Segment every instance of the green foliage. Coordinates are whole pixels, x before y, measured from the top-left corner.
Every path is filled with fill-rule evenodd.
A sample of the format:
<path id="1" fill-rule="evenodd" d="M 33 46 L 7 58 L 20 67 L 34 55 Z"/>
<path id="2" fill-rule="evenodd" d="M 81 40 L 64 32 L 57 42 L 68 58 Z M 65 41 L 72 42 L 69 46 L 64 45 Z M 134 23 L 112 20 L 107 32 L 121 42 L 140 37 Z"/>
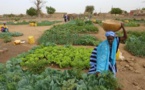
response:
<path id="1" fill-rule="evenodd" d="M 94 10 L 94 6 L 86 6 L 85 11 L 86 12 L 90 12 L 88 13 L 92 14 Z"/>
<path id="2" fill-rule="evenodd" d="M 2 32 L 4 33 L 0 33 L 0 37 L 2 40 L 3 38 L 5 43 L 10 42 L 11 42 L 13 36 L 14 37 L 22 36 L 24 34 L 17 32 Z"/>
<path id="3" fill-rule="evenodd" d="M 38 21 L 37 26 L 49 26 L 60 22 L 62 21 L 41 21 L 43 22 L 39 22 Z"/>
<path id="4" fill-rule="evenodd" d="M 129 34 L 129 38 L 127 39 L 125 49 L 133 54 L 133 55 L 143 57 L 145 56 L 145 47 L 144 46 L 145 42 L 142 41 L 145 41 L 145 32 L 128 32 Z"/>
<path id="5" fill-rule="evenodd" d="M 127 35 L 128 33 L 129 37 L 134 36 L 138 37 L 144 35 L 145 32 L 139 32 L 136 30 L 137 31 L 133 31 L 129 30 L 128 32 L 127 30 Z"/>
<path id="6" fill-rule="evenodd" d="M 12 39 L 11 36 L 5 36 L 4 38 L 4 42 L 7 43 L 7 42 L 11 42 Z"/>
<path id="7" fill-rule="evenodd" d="M 12 37 L 24 36 L 23 35 L 23 33 L 17 32 L 10 32 Z"/>
<path id="8" fill-rule="evenodd" d="M 16 57 L 17 58 L 21 60 L 22 60 L 21 65 L 23 67 L 24 67 L 29 70 L 33 72 L 42 72 L 45 68 L 47 66 L 56 65 L 54 66 L 59 66 L 59 68 L 63 68 L 70 67 L 80 68 L 84 69 L 89 68 L 89 60 L 92 49 L 84 48 L 75 48 L 71 46 L 64 46 L 66 47 L 58 46 L 52 46 L 54 45 L 50 43 L 46 45 L 49 45 L 47 46 L 43 46 L 43 45 L 33 48 L 26 53 L 21 54 Z"/>
<path id="9" fill-rule="evenodd" d="M 128 12 L 126 11 L 123 12 L 126 14 L 128 14 Z"/>
<path id="10" fill-rule="evenodd" d="M 140 24 L 136 22 L 132 21 L 129 22 L 124 24 L 126 25 L 124 26 L 132 27 L 136 27 L 140 26 Z"/>
<path id="11" fill-rule="evenodd" d="M 102 20 L 96 20 L 96 22 L 94 23 L 101 25 L 102 24 Z"/>
<path id="12" fill-rule="evenodd" d="M 8 25 L 24 25 L 29 24 L 29 22 L 23 21 L 21 22 L 7 22 Z"/>
<path id="13" fill-rule="evenodd" d="M 122 10 L 119 8 L 112 8 L 111 10 L 111 14 L 122 14 Z"/>
<path id="14" fill-rule="evenodd" d="M 88 74 L 81 72 L 80 73 L 80 69 L 74 69 L 61 71 L 52 69 L 50 68 L 46 68 L 42 73 L 38 74 L 33 74 L 32 72 L 24 71 L 23 70 L 19 65 L 21 61 L 17 59 L 15 59 L 11 60 L 6 62 L 8 63 L 4 64 L 0 64 L 0 89 L 3 90 L 115 90 L 120 86 L 116 77 L 115 79 L 111 72 L 102 73 L 99 77 L 97 77 L 92 74 Z"/>
<path id="15" fill-rule="evenodd" d="M 86 23 L 84 24 L 92 25 L 93 24 L 92 21 L 88 20 L 84 22 Z"/>
<path id="16" fill-rule="evenodd" d="M 85 22 L 83 20 L 77 19 L 75 22 L 77 26 L 84 26 L 85 24 Z"/>
<path id="17" fill-rule="evenodd" d="M 20 18 L 16 18 L 13 20 L 18 21 L 20 20 Z"/>
<path id="18" fill-rule="evenodd" d="M 145 24 L 145 20 L 143 18 L 139 20 L 139 19 L 134 18 L 132 19 L 120 19 L 120 21 L 124 22 L 124 25 L 128 27 L 137 27 L 141 25 L 139 24 L 145 25 L 144 22 Z"/>
<path id="19" fill-rule="evenodd" d="M 76 33 L 72 33 L 72 32 L 68 30 L 64 31 L 66 30 L 61 30 L 57 31 L 54 29 L 52 30 L 47 30 L 49 31 L 45 33 L 38 39 L 38 43 L 41 44 L 45 44 L 49 42 L 59 44 L 66 44 L 81 45 L 98 45 L 98 39 L 94 36 L 89 35 L 85 34 L 84 35 L 80 35 Z"/>
<path id="20" fill-rule="evenodd" d="M 92 21 L 89 20 L 85 21 L 82 19 L 77 19 L 74 21 L 77 26 L 82 26 L 89 25 L 93 25 Z M 72 22 L 73 22 L 73 21 L 72 20 Z"/>
<path id="21" fill-rule="evenodd" d="M 145 10 L 145 8 L 142 8 L 142 10 Z"/>
<path id="22" fill-rule="evenodd" d="M 35 8 L 31 7 L 28 9 L 27 8 L 26 14 L 32 16 L 36 16 L 37 14 L 37 10 Z"/>
<path id="23" fill-rule="evenodd" d="M 95 45 L 95 46 L 99 44 L 101 41 L 96 39 L 96 37 L 95 36 L 87 35 L 81 35 L 80 38 L 73 44 L 82 45 Z"/>
<path id="24" fill-rule="evenodd" d="M 77 20 L 75 21 L 71 21 L 66 24 L 60 25 L 55 26 L 49 30 L 45 31 L 42 36 L 38 39 L 38 43 L 41 44 L 45 44 L 49 42 L 59 44 L 77 44 L 79 39 L 79 42 L 81 38 L 82 40 L 82 36 L 79 33 L 83 34 L 85 35 L 82 35 L 87 37 L 87 34 L 84 33 L 95 33 L 95 32 L 97 33 L 98 32 L 98 28 L 96 27 L 88 21 L 88 22 L 85 23 L 83 20 Z M 87 44 L 90 45 L 96 45 L 95 43 L 97 42 L 97 38 L 93 37 L 95 36 L 89 36 L 96 39 L 89 39 L 87 40 L 91 40 L 87 42 L 92 42 L 92 44 Z M 87 45 L 86 43 L 85 45 Z"/>
<path id="25" fill-rule="evenodd" d="M 50 6 L 51 7 L 46 6 L 47 12 L 49 14 L 54 14 L 56 10 L 54 9 L 56 8 L 54 8 Z"/>

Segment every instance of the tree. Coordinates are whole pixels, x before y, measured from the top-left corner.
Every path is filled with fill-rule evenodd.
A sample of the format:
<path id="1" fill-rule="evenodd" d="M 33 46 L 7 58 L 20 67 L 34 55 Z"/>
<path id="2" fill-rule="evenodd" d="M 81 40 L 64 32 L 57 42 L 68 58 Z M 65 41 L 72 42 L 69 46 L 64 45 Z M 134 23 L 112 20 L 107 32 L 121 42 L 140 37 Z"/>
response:
<path id="1" fill-rule="evenodd" d="M 112 8 L 111 10 L 111 14 L 122 14 L 122 10 L 119 8 Z"/>
<path id="2" fill-rule="evenodd" d="M 94 8 L 94 6 L 86 6 L 85 11 L 86 12 L 91 13 L 89 14 L 93 14 Z"/>
<path id="3" fill-rule="evenodd" d="M 46 2 L 43 0 L 35 0 L 34 3 L 36 7 L 38 17 L 40 17 L 42 13 L 41 8 L 42 10 L 42 8 Z"/>
<path id="4" fill-rule="evenodd" d="M 142 8 L 142 10 L 145 10 L 145 8 Z"/>
<path id="5" fill-rule="evenodd" d="M 123 12 L 126 14 L 129 12 L 125 11 Z"/>
<path id="6" fill-rule="evenodd" d="M 32 16 L 36 16 L 37 14 L 37 10 L 35 8 L 31 7 L 32 8 L 27 9 L 26 14 Z"/>
<path id="7" fill-rule="evenodd" d="M 54 9 L 56 8 L 50 7 L 52 6 L 48 7 L 46 5 L 47 13 L 50 14 L 54 14 L 56 10 Z"/>

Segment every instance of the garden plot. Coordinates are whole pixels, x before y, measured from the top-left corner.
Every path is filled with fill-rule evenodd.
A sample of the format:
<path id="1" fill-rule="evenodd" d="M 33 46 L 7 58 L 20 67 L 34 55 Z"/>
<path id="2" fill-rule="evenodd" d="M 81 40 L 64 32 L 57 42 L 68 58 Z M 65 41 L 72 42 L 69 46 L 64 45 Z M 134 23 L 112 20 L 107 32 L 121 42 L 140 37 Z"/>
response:
<path id="1" fill-rule="evenodd" d="M 121 81 L 124 86 L 124 90 L 137 90 L 135 89 L 139 88 L 143 90 L 144 88 L 144 81 L 143 83 L 144 75 L 145 73 L 143 72 L 144 68 L 143 66 L 144 66 L 145 61 L 144 61 L 145 59 L 143 58 L 141 58 L 134 56 L 127 52 L 123 49 L 124 45 L 122 43 L 120 46 L 120 50 L 121 50 L 126 59 L 125 61 L 116 61 L 118 62 L 118 66 L 119 72 L 118 70 L 117 77 L 123 80 L 121 80 Z M 12 30 L 10 31 L 16 31 L 24 33 L 24 36 L 20 37 L 16 37 L 13 39 L 25 39 L 27 42 L 27 39 L 29 35 L 32 35 L 36 38 L 34 39 L 38 39 L 46 29 L 50 28 L 52 26 L 48 27 L 50 26 L 44 27 L 46 26 L 40 27 L 30 27 L 26 25 L 20 25 L 18 26 L 8 26 L 10 27 L 14 27 L 10 29 Z M 12 45 L 12 43 L 5 43 L 1 42 L 1 49 L 2 47 L 6 47 L 10 50 L 6 53 L 5 52 L 4 54 L 0 56 L 0 61 L 5 60 L 5 61 L 11 58 L 12 57 L 14 57 L 21 53 L 31 49 L 36 44 L 32 45 L 28 44 L 24 44 L 17 46 Z M 98 34 L 103 32 L 102 28 L 100 26 L 99 28 L 99 33 L 95 35 L 98 36 L 96 35 L 100 36 Z M 144 27 L 140 27 L 136 28 L 138 31 L 143 29 L 139 29 L 142 28 L 144 29 Z M 102 34 L 99 38 L 105 39 Z M 95 47 L 93 46 L 89 47 L 91 48 Z M 129 28 L 125 28 L 128 30 L 129 30 Z M 14 47 L 15 49 L 15 50 L 13 49 Z M 8 53 L 10 54 L 6 54 Z M 7 56 L 9 55 L 9 57 Z M 16 53 L 13 53 L 14 52 Z M 132 68 L 134 69 L 131 69 Z"/>

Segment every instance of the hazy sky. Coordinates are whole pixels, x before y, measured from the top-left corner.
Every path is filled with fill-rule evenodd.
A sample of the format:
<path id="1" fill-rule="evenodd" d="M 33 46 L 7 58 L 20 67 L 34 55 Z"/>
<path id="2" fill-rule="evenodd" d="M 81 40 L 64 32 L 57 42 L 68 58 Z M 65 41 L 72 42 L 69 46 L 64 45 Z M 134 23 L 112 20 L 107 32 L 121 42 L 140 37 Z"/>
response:
<path id="1" fill-rule="evenodd" d="M 97 12 L 109 12 L 111 9 L 111 7 L 115 7 L 120 8 L 123 10 L 125 10 L 129 12 L 130 10 L 137 9 L 145 7 L 145 2 L 142 1 L 145 1 L 145 0 L 45 0 L 46 2 L 45 6 L 42 8 L 43 12 L 46 13 L 46 9 L 45 8 L 46 6 L 50 6 L 56 9 L 56 12 L 60 12 L 75 13 L 83 13 L 84 11 L 86 6 L 89 5 L 93 5 L 95 9 L 94 11 Z M 35 6 L 33 2 L 35 0 L 0 0 L 0 12 L 1 16 L 3 14 L 25 14 L 27 9 L 29 9 L 31 7 L 35 7 Z"/>

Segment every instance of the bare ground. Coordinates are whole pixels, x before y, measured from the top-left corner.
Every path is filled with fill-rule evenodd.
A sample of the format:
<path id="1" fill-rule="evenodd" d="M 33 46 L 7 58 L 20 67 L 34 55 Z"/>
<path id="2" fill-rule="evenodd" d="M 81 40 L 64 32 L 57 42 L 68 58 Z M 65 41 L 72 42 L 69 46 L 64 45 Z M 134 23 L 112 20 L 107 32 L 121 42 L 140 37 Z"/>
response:
<path id="1" fill-rule="evenodd" d="M 125 50 L 124 49 L 124 44 L 120 44 L 120 46 L 119 48 L 125 58 L 125 60 L 119 61 L 117 61 L 117 65 L 118 69 L 117 77 L 118 77 L 120 81 L 123 86 L 123 89 L 121 90 L 145 90 L 145 82 L 144 84 L 145 78 L 145 58 L 142 58 L 131 55 L 130 53 Z M 20 37 L 15 37 L 14 36 L 13 41 L 18 39 L 21 40 L 25 40 L 26 42 L 26 43 L 18 45 L 14 45 L 13 42 L 7 43 L 3 43 L 3 40 L 0 40 L 0 49 L 6 48 L 9 50 L 5 52 L 1 54 L 0 55 L 0 62 L 4 63 L 11 58 L 14 57 L 23 52 L 25 52 L 29 50 L 34 46 L 37 44 L 28 44 L 28 37 L 30 36 L 34 36 L 35 40 L 36 40 L 42 35 L 44 31 L 51 28 L 52 26 L 31 27 L 27 25 L 16 25 L 18 26 L 13 25 L 9 25 L 10 32 L 14 32 L 14 31 L 23 33 L 24 35 Z M 95 36 L 101 39 L 101 40 L 105 40 L 107 38 L 104 36 L 105 32 L 99 25 L 95 25 L 99 27 L 99 33 Z M 141 31 L 145 31 L 145 27 L 141 26 L 142 27 L 133 27 L 135 28 L 126 27 L 126 30 L 132 30 Z M 91 45 L 90 48 L 93 48 Z"/>

